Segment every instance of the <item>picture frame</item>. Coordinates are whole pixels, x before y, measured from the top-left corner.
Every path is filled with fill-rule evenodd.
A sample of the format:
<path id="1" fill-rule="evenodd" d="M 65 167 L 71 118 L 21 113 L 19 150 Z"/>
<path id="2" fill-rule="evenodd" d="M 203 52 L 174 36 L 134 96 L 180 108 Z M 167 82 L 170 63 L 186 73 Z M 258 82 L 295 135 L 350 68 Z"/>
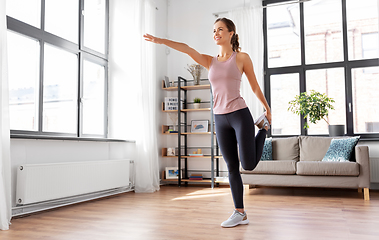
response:
<path id="1" fill-rule="evenodd" d="M 168 110 L 178 110 L 178 97 L 165 97 L 165 108 L 163 109 Z"/>
<path id="2" fill-rule="evenodd" d="M 175 156 L 175 148 L 174 147 L 172 148 L 167 148 L 167 156 Z"/>
<path id="3" fill-rule="evenodd" d="M 209 120 L 192 120 L 191 123 L 191 133 L 204 133 L 208 132 L 208 130 Z"/>
<path id="4" fill-rule="evenodd" d="M 178 167 L 166 167 L 165 170 L 165 174 L 166 172 L 165 177 L 167 179 L 178 179 L 178 173 L 179 175 Z"/>
<path id="5" fill-rule="evenodd" d="M 168 88 L 170 87 L 170 81 L 168 76 L 166 76 L 164 77 L 165 81 L 164 79 L 165 85 L 165 87 Z"/>

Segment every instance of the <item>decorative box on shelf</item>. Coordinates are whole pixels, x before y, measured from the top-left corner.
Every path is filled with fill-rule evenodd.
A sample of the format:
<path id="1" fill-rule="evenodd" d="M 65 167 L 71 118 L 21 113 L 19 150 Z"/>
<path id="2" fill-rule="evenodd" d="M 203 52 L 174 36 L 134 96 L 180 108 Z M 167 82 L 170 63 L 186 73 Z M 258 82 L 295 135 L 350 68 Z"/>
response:
<path id="1" fill-rule="evenodd" d="M 175 148 L 162 148 L 162 157 L 177 157 L 175 154 Z"/>

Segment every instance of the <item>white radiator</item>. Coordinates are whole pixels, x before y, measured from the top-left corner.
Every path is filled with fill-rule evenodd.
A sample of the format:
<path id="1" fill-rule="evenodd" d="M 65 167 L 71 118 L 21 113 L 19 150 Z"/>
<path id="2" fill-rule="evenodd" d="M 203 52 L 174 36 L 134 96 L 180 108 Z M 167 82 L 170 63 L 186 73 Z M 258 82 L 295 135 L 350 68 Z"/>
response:
<path id="1" fill-rule="evenodd" d="M 85 194 L 111 189 L 130 186 L 129 174 L 130 160 L 108 160 L 104 161 L 66 163 L 22 165 L 17 169 L 17 177 L 16 200 L 18 205 L 28 204 L 75 196 Z"/>
<path id="2" fill-rule="evenodd" d="M 371 182 L 378 183 L 379 183 L 379 158 L 370 158 L 370 174 Z"/>

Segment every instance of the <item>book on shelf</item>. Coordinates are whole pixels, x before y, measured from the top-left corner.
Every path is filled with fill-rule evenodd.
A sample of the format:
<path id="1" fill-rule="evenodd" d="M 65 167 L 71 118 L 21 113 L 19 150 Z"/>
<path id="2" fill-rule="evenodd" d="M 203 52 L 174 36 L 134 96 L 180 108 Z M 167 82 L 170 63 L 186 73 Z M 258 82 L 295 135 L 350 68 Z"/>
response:
<path id="1" fill-rule="evenodd" d="M 188 155 L 192 157 L 196 157 L 205 156 L 203 154 L 199 154 L 195 153 L 197 154 L 190 154 Z"/>
<path id="2" fill-rule="evenodd" d="M 203 180 L 203 178 L 202 174 L 190 174 L 192 175 L 188 178 L 191 180 Z"/>

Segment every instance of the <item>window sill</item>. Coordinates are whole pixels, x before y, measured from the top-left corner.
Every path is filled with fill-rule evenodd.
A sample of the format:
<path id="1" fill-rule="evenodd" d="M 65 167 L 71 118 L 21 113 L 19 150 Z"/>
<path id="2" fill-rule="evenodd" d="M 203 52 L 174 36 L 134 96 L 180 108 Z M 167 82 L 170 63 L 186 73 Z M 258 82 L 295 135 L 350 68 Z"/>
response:
<path id="1" fill-rule="evenodd" d="M 77 137 L 54 136 L 35 135 L 11 134 L 10 137 L 12 139 L 32 139 L 51 140 L 58 140 L 77 141 L 84 141 L 103 142 L 120 142 L 135 143 L 135 141 L 133 140 L 112 139 L 105 138 Z"/>

